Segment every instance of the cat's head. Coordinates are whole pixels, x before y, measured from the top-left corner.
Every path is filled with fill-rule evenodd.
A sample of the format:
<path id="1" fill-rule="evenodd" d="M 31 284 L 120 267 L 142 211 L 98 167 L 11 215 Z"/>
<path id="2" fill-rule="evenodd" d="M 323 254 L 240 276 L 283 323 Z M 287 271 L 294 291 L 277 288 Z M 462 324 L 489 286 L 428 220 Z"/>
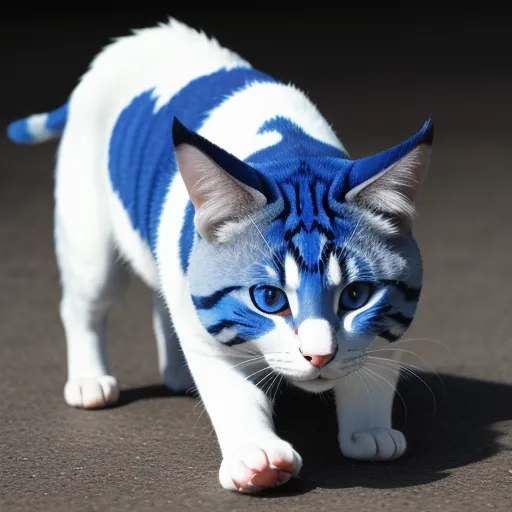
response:
<path id="1" fill-rule="evenodd" d="M 179 169 L 195 209 L 196 242 L 188 260 L 188 274 L 192 299 L 202 325 L 218 344 L 246 354 L 262 354 L 270 367 L 298 386 L 314 392 L 331 388 L 337 380 L 360 367 L 370 344 L 377 336 L 393 342 L 404 333 L 413 319 L 420 293 L 422 273 L 420 254 L 411 234 L 415 200 L 428 169 L 433 133 L 433 124 L 429 119 L 416 135 L 387 151 L 360 160 L 351 160 L 345 155 L 315 156 L 243 162 L 175 121 L 173 130 Z"/>

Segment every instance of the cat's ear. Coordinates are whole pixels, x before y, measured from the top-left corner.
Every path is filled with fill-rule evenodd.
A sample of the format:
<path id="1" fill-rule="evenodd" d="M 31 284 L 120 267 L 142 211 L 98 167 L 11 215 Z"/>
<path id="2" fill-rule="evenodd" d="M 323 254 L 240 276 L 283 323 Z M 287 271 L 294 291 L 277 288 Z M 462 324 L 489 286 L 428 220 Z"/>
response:
<path id="1" fill-rule="evenodd" d="M 348 182 L 348 191 L 345 196 L 346 202 L 352 202 L 375 213 L 380 214 L 392 222 L 399 234 L 407 233 L 412 227 L 412 223 L 416 213 L 415 202 L 428 171 L 433 137 L 433 123 L 430 117 L 420 131 L 404 142 L 384 152 L 355 161 L 351 169 Z"/>
<path id="2" fill-rule="evenodd" d="M 266 205 L 267 199 L 263 192 L 264 186 L 260 175 L 245 163 L 187 128 L 175 118 L 173 125 L 173 140 L 176 152 L 177 164 L 195 211 L 195 223 L 197 231 L 202 237 L 211 242 L 226 242 L 243 227 L 243 222 Z"/>

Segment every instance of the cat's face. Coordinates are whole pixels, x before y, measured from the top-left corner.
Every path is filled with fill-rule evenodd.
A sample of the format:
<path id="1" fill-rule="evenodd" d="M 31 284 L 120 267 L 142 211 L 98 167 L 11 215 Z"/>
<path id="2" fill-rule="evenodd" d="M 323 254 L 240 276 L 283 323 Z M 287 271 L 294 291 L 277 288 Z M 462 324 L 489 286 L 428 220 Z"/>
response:
<path id="1" fill-rule="evenodd" d="M 205 328 L 219 343 L 254 354 L 262 354 L 270 367 L 293 383 L 310 391 L 321 391 L 331 388 L 337 380 L 358 369 L 364 361 L 365 352 L 376 336 L 382 335 L 390 340 L 398 338 L 411 322 L 417 303 L 421 281 L 421 263 L 419 253 L 411 236 L 389 237 L 376 220 L 357 207 L 344 204 L 337 213 L 320 206 L 313 211 L 313 204 L 308 187 L 302 187 L 303 195 L 296 204 L 295 193 L 291 195 L 286 217 L 275 215 L 279 208 L 269 207 L 258 215 L 228 242 L 220 244 L 199 240 L 190 258 L 189 275 L 191 291 L 198 315 Z"/>
<path id="2" fill-rule="evenodd" d="M 288 159 L 253 168 L 237 160 L 193 134 L 177 148 L 177 162 L 196 211 L 195 223 L 199 236 L 190 256 L 188 274 L 192 299 L 199 319 L 213 341 L 228 350 L 251 355 L 261 354 L 272 369 L 300 387 L 314 392 L 332 388 L 336 381 L 361 367 L 370 344 L 377 336 L 393 342 L 406 331 L 412 321 L 419 297 L 422 275 L 420 254 L 410 232 L 415 197 L 427 171 L 433 129 L 428 121 L 416 136 L 386 152 L 354 162 L 341 157 L 324 157 Z"/>

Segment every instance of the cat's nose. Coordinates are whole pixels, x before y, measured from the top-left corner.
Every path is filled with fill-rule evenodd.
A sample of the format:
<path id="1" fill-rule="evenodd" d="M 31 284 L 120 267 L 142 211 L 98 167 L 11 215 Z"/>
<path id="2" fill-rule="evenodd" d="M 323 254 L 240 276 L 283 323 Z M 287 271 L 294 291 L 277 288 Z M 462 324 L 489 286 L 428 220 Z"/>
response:
<path id="1" fill-rule="evenodd" d="M 337 345 L 333 328 L 325 319 L 311 318 L 313 319 L 307 319 L 298 327 L 299 347 L 300 351 L 304 358 L 313 366 L 319 369 L 324 367 L 335 357 L 337 349 Z"/>
<path id="2" fill-rule="evenodd" d="M 302 354 L 305 359 L 310 362 L 310 364 L 319 369 L 323 368 L 324 367 L 334 358 L 334 354 L 320 355 L 314 355 Z"/>

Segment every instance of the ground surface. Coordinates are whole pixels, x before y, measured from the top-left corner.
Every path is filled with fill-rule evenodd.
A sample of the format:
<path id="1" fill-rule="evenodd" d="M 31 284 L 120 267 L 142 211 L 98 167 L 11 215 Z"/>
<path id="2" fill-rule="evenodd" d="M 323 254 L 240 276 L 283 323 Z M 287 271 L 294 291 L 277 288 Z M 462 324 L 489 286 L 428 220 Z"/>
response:
<path id="1" fill-rule="evenodd" d="M 431 172 L 421 202 L 416 234 L 424 253 L 425 286 L 418 315 L 406 338 L 429 338 L 447 345 L 421 340 L 404 343 L 401 348 L 416 352 L 440 373 L 446 392 L 432 374 L 425 377 L 436 397 L 437 409 L 433 416 L 433 398 L 421 382 L 401 386 L 408 413 L 405 425 L 411 448 L 405 459 L 387 464 L 357 464 L 338 454 L 332 409 L 319 400 L 289 392 L 282 394 L 278 409 L 280 432 L 295 444 L 306 462 L 300 479 L 278 492 L 257 497 L 239 496 L 221 490 L 217 482 L 219 452 L 207 418 L 194 398 L 168 396 L 159 385 L 151 327 L 149 293 L 136 282 L 122 305 L 115 310 L 110 326 L 112 367 L 122 386 L 121 406 L 89 413 L 68 408 L 61 397 L 65 374 L 64 338 L 57 315 L 59 288 L 52 246 L 52 168 L 56 144 L 30 148 L 12 146 L 2 134 L 0 143 L 0 511 L 5 512 L 41 510 L 54 512 L 200 510 L 244 511 L 261 510 L 327 511 L 434 510 L 512 510 L 512 387 L 511 242 L 512 130 L 510 126 L 512 80 L 507 43 L 506 16 L 460 19 L 457 15 L 420 18 L 411 12 L 409 21 L 361 21 L 321 10 L 289 16 L 284 32 L 277 29 L 281 19 L 253 25 L 227 22 L 222 16 L 184 13 L 182 18 L 216 33 L 222 42 L 235 47 L 259 67 L 307 89 L 340 134 L 354 158 L 383 149 L 411 135 L 432 111 L 437 126 Z M 164 15 L 158 14 L 112 21 L 42 19 L 38 22 L 3 21 L 2 31 L 0 124 L 3 131 L 9 119 L 59 105 L 96 50 L 111 36 L 123 34 L 127 28 L 145 25 Z M 397 424 L 404 424 L 403 408 L 397 400 Z"/>

